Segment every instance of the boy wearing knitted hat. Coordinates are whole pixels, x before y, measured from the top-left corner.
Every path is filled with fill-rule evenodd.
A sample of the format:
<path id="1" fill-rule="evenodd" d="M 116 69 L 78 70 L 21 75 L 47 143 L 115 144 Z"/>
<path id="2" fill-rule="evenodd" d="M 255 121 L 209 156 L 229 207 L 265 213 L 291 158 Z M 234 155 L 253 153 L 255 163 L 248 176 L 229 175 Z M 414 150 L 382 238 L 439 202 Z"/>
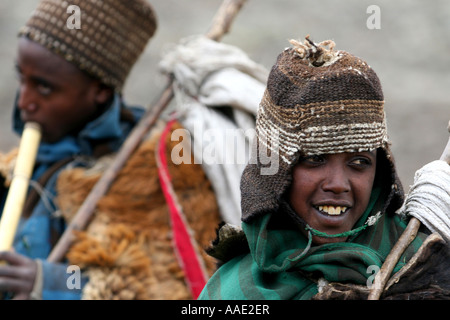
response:
<path id="1" fill-rule="evenodd" d="M 284 50 L 279 56 L 269 75 L 267 86 L 258 111 L 256 145 L 259 149 L 256 160 L 248 164 L 241 179 L 242 229 L 229 226 L 222 227 L 214 244 L 208 251 L 223 264 L 208 282 L 199 299 L 310 299 L 316 297 L 321 287 L 328 283 L 348 283 L 359 286 L 367 297 L 368 283 L 374 271 L 380 268 L 407 225 L 402 216 L 396 213 L 403 203 L 404 195 L 390 150 L 386 127 L 383 93 L 378 77 L 366 62 L 344 51 L 335 51 L 332 40 L 316 44 L 307 37 L 305 42 L 291 41 L 292 47 Z M 394 272 L 399 271 L 421 247 L 430 232 L 424 228 L 410 244 L 395 265 Z M 278 172 L 271 175 L 260 174 L 265 165 L 258 155 L 268 153 L 279 158 Z M 339 295 L 335 298 L 345 298 L 345 294 Z M 277 141 L 270 141 L 275 134 Z"/>
<path id="2" fill-rule="evenodd" d="M 10 264 L 0 266 L 0 292 L 8 292 L 16 298 L 75 299 L 80 298 L 81 286 L 67 286 L 67 266 L 45 262 L 55 242 L 64 231 L 65 221 L 55 214 L 58 208 L 53 200 L 57 196 L 55 186 L 59 173 L 66 167 L 86 166 L 92 159 L 117 151 L 144 112 L 144 108 L 127 106 L 123 100 L 121 92 L 129 72 L 156 30 L 157 24 L 153 9 L 145 0 L 121 1 L 86 1 L 42 0 L 24 27 L 20 30 L 16 66 L 20 83 L 14 113 L 14 130 L 21 135 L 27 122 L 38 122 L 42 129 L 42 138 L 31 180 L 36 181 L 45 192 L 44 196 L 28 197 L 14 243 L 14 252 L 1 252 L 0 259 Z M 68 7 L 75 5 L 82 11 L 80 28 L 67 27 Z"/>

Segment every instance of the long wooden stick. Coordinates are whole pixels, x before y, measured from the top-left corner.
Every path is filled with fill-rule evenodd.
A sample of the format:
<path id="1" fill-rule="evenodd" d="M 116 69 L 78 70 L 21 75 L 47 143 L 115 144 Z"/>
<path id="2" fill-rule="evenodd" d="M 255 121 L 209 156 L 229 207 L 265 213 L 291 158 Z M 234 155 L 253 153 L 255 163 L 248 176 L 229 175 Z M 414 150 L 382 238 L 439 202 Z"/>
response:
<path id="1" fill-rule="evenodd" d="M 368 299 L 369 300 L 377 300 L 379 299 L 394 268 L 403 253 L 416 236 L 421 223 L 417 218 L 413 217 L 412 216 L 405 230 L 389 254 L 380 270 L 375 277 Z M 450 166 L 450 137 L 440 159 L 441 160 L 446 161 Z M 447 127 L 447 128 L 450 133 L 450 120 Z"/>
<path id="2" fill-rule="evenodd" d="M 419 228 L 421 224 L 417 218 L 412 217 L 409 222 L 406 228 L 397 242 L 387 257 L 380 270 L 376 275 L 369 295 L 367 300 L 378 300 L 380 297 L 391 274 L 395 266 L 403 253 L 409 245 L 415 238 L 417 234 Z"/>
<path id="3" fill-rule="evenodd" d="M 210 28 L 205 36 L 211 39 L 216 41 L 220 41 L 224 35 L 228 33 L 233 21 L 239 12 L 246 1 L 247 0 L 224 0 L 221 6 L 214 17 Z"/>
<path id="4" fill-rule="evenodd" d="M 450 165 L 450 137 L 445 148 L 440 158 L 440 160 L 442 160 L 446 162 Z M 447 128 L 450 134 L 450 120 L 447 127 Z"/>
<path id="5" fill-rule="evenodd" d="M 133 152 L 135 151 L 151 128 L 172 99 L 174 94 L 173 87 L 173 79 L 171 78 L 166 89 L 165 89 L 157 103 L 153 107 L 149 109 L 131 133 L 119 151 L 111 165 L 107 169 L 93 188 L 81 206 L 47 259 L 49 262 L 56 262 L 62 260 L 73 240 L 73 230 L 84 230 L 89 222 L 95 210 L 97 203 L 107 192 L 120 171 Z M 228 32 L 235 17 L 242 7 L 246 0 L 224 0 L 216 15 L 206 36 L 218 42 Z"/>

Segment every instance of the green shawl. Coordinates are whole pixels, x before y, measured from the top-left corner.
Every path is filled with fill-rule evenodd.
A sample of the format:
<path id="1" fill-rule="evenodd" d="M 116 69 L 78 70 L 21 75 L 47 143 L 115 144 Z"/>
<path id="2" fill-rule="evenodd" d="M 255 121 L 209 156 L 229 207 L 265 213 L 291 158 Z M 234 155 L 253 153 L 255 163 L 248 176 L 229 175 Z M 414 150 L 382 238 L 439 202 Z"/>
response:
<path id="1" fill-rule="evenodd" d="M 291 229 L 271 228 L 271 213 L 257 217 L 250 223 L 243 222 L 242 227 L 245 233 L 250 250 L 248 254 L 238 256 L 222 265 L 207 283 L 198 299 L 227 300 L 257 300 L 261 299 L 276 300 L 296 299 L 301 300 L 310 299 L 318 292 L 317 283 L 318 279 L 323 277 L 329 282 L 345 282 L 363 285 L 370 284 L 376 269 L 381 267 L 386 257 L 405 228 L 407 223 L 400 216 L 392 214 L 384 214 L 372 225 L 349 237 L 346 242 L 333 243 L 309 247 L 308 240 L 297 228 Z M 366 223 L 368 216 L 374 216 L 380 209 L 383 203 L 379 198 L 378 192 L 373 192 L 371 201 L 366 211 L 353 229 L 361 228 Z M 425 238 L 425 234 L 420 234 L 407 249 L 395 267 L 393 272 L 399 271 L 419 248 Z"/>

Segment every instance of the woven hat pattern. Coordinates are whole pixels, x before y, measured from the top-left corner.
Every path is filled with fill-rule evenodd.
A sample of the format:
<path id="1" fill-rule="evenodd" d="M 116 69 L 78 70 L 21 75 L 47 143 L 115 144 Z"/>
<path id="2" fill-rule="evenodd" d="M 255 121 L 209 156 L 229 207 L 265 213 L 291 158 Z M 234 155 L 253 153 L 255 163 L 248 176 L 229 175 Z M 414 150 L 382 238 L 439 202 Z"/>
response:
<path id="1" fill-rule="evenodd" d="M 269 76 L 267 87 L 261 102 L 257 122 L 257 133 L 262 143 L 270 140 L 270 136 L 277 130 L 280 139 L 279 150 L 281 159 L 289 164 L 295 161 L 297 152 L 301 151 L 305 155 L 368 151 L 385 146 L 388 142 L 385 119 L 383 94 L 378 77 L 366 62 L 344 51 L 332 52 L 332 62 L 315 67 L 310 60 L 303 57 L 293 48 L 289 48 L 280 54 Z M 268 146 L 274 152 L 278 152 L 274 147 Z"/>
<path id="2" fill-rule="evenodd" d="M 62 0 L 42 0 L 38 5 L 26 24 L 19 32 L 19 36 L 25 36 L 64 58 L 89 74 L 99 79 L 105 84 L 112 87 L 117 91 L 121 91 L 125 81 L 132 67 L 143 51 L 146 45 L 157 29 L 157 21 L 152 7 L 144 0 L 133 0 L 129 1 L 117 0 L 71 0 L 70 2 Z M 67 21 L 70 16 L 67 10 L 70 5 L 77 5 L 81 10 L 81 29 L 67 28 Z"/>

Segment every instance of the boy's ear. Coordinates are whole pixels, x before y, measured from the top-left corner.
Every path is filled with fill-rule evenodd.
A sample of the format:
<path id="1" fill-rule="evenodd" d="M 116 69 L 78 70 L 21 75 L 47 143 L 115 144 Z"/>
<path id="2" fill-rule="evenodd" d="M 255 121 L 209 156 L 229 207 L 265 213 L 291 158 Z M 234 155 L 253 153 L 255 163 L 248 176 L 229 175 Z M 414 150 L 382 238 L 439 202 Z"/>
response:
<path id="1" fill-rule="evenodd" d="M 100 82 L 97 82 L 96 85 L 95 98 L 95 102 L 100 105 L 102 105 L 106 103 L 112 98 L 113 94 L 113 89 L 107 86 Z"/>

